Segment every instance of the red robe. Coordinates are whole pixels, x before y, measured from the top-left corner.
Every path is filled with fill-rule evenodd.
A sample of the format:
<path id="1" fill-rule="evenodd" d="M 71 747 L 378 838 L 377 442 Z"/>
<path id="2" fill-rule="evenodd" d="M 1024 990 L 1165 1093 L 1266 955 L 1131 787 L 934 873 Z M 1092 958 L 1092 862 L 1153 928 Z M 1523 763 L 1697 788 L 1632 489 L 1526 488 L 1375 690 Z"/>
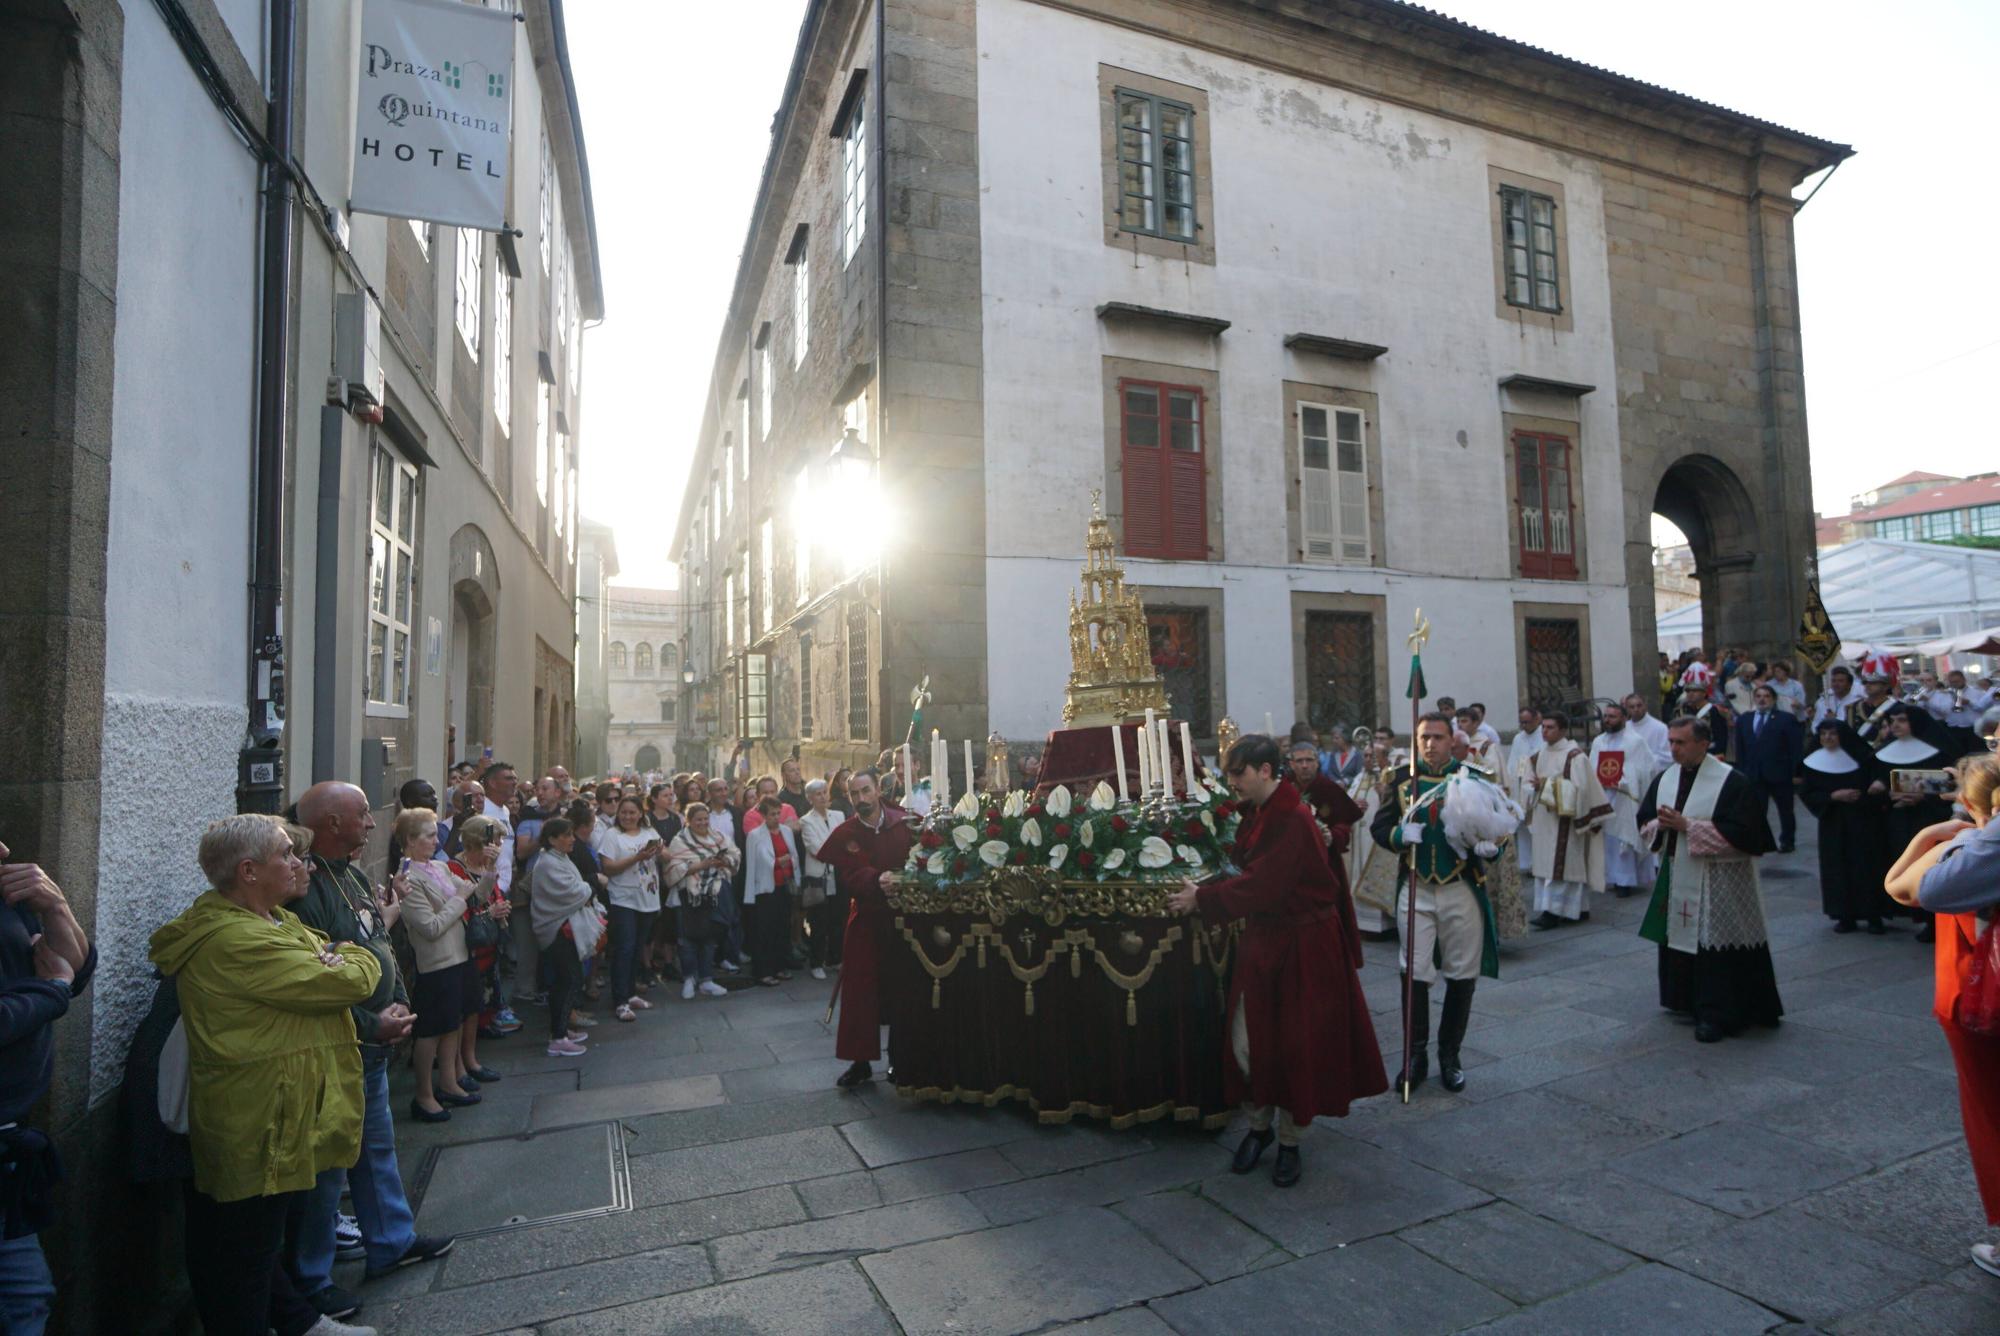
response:
<path id="1" fill-rule="evenodd" d="M 1339 861 L 1330 862 L 1311 813 L 1288 778 L 1240 827 L 1234 853 L 1242 875 L 1200 887 L 1197 906 L 1210 926 L 1243 919 L 1229 990 L 1230 1016 L 1242 1006 L 1249 1039 L 1251 1077 L 1246 1084 L 1232 1053 L 1225 1052 L 1225 1091 L 1229 1099 L 1285 1109 L 1302 1126 L 1321 1114 L 1345 1116 L 1351 1101 L 1387 1091 L 1388 1081 L 1358 976 L 1362 949 Z"/>
<path id="2" fill-rule="evenodd" d="M 1352 827 L 1362 820 L 1364 813 L 1343 786 L 1323 773 L 1317 773 L 1305 787 L 1301 795 L 1319 821 L 1327 825 L 1333 837 L 1328 858 L 1334 862 L 1348 851 Z"/>
<path id="3" fill-rule="evenodd" d="M 855 815 L 834 829 L 822 846 L 818 857 L 834 869 L 840 890 L 851 898 L 843 950 L 836 1057 L 843 1060 L 872 1062 L 880 1058 L 881 1009 L 879 991 L 880 962 L 887 943 L 889 911 L 880 883 L 882 872 L 901 872 L 915 837 L 901 808 L 884 804 L 879 829 L 872 828 Z"/>

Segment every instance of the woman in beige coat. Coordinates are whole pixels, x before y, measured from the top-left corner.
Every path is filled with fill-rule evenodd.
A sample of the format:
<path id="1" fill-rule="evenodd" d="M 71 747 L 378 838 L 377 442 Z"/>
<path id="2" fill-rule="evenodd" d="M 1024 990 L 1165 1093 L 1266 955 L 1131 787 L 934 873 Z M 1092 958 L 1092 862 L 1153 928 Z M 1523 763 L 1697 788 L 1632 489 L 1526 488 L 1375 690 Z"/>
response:
<path id="1" fill-rule="evenodd" d="M 456 876 L 447 864 L 431 859 L 437 844 L 436 814 L 424 808 L 410 808 L 398 815 L 394 832 L 406 855 L 403 868 L 408 888 L 401 915 L 417 965 L 413 994 L 416 1090 L 410 1116 L 422 1122 L 446 1122 L 450 1115 L 443 1105 L 468 1106 L 481 1102 L 479 1094 L 464 1090 L 460 1030 L 469 1006 L 475 1014 L 483 998 L 482 985 L 470 962 L 465 929 L 469 905 L 476 900 L 488 905 L 496 869 L 491 849 L 471 882 Z"/>

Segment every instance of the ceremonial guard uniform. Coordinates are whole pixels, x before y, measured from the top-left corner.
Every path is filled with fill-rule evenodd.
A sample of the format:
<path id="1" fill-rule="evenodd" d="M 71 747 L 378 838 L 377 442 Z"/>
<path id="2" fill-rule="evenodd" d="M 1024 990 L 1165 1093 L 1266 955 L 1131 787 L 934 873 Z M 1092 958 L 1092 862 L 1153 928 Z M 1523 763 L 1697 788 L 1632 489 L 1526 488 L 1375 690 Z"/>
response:
<path id="1" fill-rule="evenodd" d="M 1250 1118 L 1252 1144 L 1268 1142 L 1274 1107 L 1278 1112 L 1279 1186 L 1296 1183 L 1298 1130 L 1320 1115 L 1345 1116 L 1351 1101 L 1386 1091 L 1387 1081 L 1367 1003 L 1356 973 L 1364 958 L 1341 863 L 1328 857 L 1311 812 L 1287 778 L 1241 823 L 1233 850 L 1241 874 L 1199 887 L 1195 903 L 1205 923 L 1217 926 L 1243 921 L 1228 997 L 1232 1060 L 1225 1062 L 1225 1093 L 1244 1104 Z"/>
<path id="2" fill-rule="evenodd" d="M 1395 785 L 1395 802 L 1383 804 L 1370 831 L 1379 846 L 1405 858 L 1407 828 L 1422 825 L 1421 839 L 1415 849 L 1416 881 L 1414 932 L 1407 930 L 1411 922 L 1407 871 L 1401 871 L 1396 922 L 1405 929 L 1398 962 L 1412 982 L 1409 1084 L 1420 1085 L 1428 1072 L 1429 990 L 1441 967 L 1447 984 L 1438 1033 L 1439 1070 L 1443 1085 L 1454 1092 L 1466 1084 L 1458 1059 L 1478 976 L 1498 977 L 1497 931 L 1485 888 L 1483 859 L 1457 853 L 1445 836 L 1442 818 L 1443 787 L 1464 766 L 1454 758 L 1435 770 L 1419 760 L 1416 776 L 1404 773 Z"/>
<path id="3" fill-rule="evenodd" d="M 880 1030 L 883 1019 L 879 989 L 881 960 L 888 938 L 889 909 L 880 882 L 883 872 L 901 872 L 914 838 L 903 809 L 883 803 L 875 824 L 854 815 L 835 828 L 821 848 L 819 858 L 834 869 L 840 891 L 850 897 L 850 911 L 844 941 L 839 990 L 840 1013 L 836 1039 L 836 1056 L 855 1064 L 869 1064 L 881 1057 Z"/>

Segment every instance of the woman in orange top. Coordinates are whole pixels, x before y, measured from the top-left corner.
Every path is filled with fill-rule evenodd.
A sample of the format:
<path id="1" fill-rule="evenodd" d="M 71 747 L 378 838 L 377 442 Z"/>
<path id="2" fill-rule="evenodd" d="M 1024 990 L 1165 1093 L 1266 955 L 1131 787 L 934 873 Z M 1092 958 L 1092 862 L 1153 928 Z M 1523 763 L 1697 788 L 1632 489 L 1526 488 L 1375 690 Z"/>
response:
<path id="1" fill-rule="evenodd" d="M 1958 1026 L 1953 1016 L 1982 932 L 2000 910 L 2000 823 L 1991 820 L 2000 790 L 2000 759 L 1990 755 L 1967 759 L 1960 765 L 1960 798 L 1972 821 L 1949 820 L 1929 826 L 1917 834 L 1889 874 L 1885 889 L 1897 901 L 1936 913 L 1936 1015 L 1950 1043 L 1959 1079 L 1962 1118 L 1981 1198 L 1989 1223 L 2000 1226 L 2000 1036 L 1972 1033 Z M 1971 1249 L 1974 1262 L 1989 1273 L 2000 1277 L 2000 1258 L 1993 1243 L 1979 1243 Z"/>

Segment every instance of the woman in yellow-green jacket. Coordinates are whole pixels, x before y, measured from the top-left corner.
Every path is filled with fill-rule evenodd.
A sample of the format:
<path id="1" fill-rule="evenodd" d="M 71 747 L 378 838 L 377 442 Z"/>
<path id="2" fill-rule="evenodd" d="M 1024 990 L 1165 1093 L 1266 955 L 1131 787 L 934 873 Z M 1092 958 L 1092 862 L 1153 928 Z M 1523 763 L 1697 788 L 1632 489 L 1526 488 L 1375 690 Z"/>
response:
<path id="1" fill-rule="evenodd" d="M 382 966 L 367 948 L 332 944 L 280 906 L 303 892 L 306 876 L 292 834 L 275 816 L 237 815 L 211 823 L 200 842 L 199 864 L 214 888 L 152 936 L 150 958 L 164 973 L 175 976 L 188 1048 L 188 1125 L 196 1175 L 186 1194 L 187 1264 L 197 1308 L 208 1336 L 275 1331 L 281 1336 L 351 1330 L 328 1321 L 293 1288 L 280 1258 L 291 1196 L 311 1188 L 321 1170 L 352 1165 L 358 1156 L 363 1113 L 362 1072 L 349 1008 L 373 993 Z"/>

